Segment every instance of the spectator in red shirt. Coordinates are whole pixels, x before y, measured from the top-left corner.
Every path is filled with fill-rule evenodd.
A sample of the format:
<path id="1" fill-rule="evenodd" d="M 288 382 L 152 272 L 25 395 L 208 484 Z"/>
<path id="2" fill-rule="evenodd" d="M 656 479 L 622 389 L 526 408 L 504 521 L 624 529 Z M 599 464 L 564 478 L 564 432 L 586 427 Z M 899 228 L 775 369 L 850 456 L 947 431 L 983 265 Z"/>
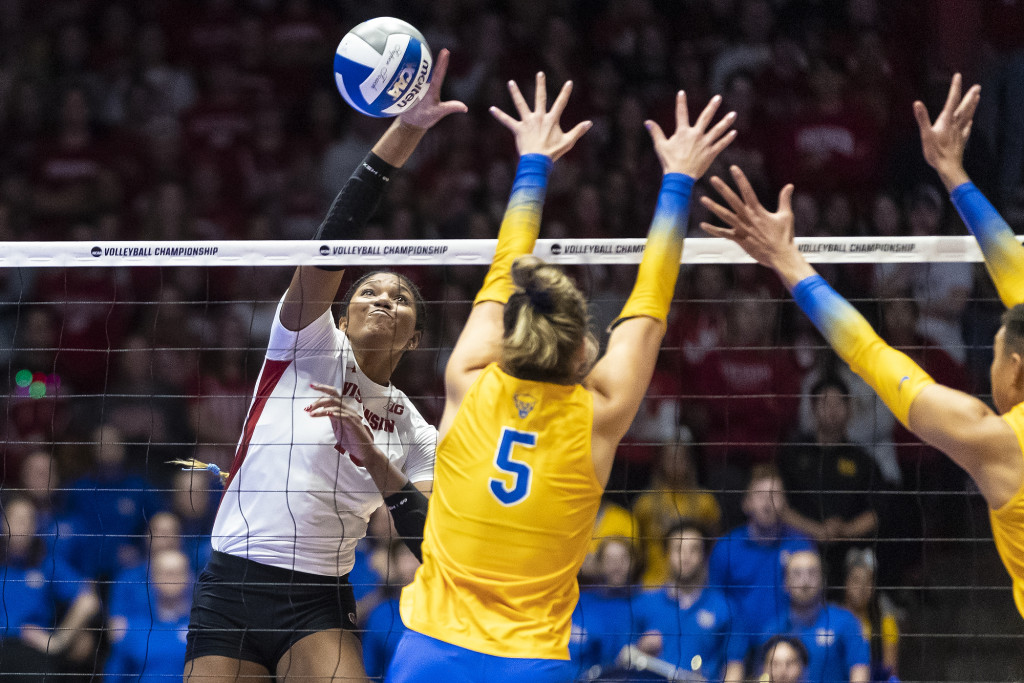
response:
<path id="1" fill-rule="evenodd" d="M 724 468 L 746 470 L 751 464 L 771 462 L 780 441 L 796 424 L 800 373 L 791 349 L 780 345 L 776 337 L 778 302 L 769 298 L 765 291 L 752 294 L 735 292 L 729 301 L 723 345 L 710 349 L 691 377 L 683 377 L 684 383 L 692 386 L 703 414 L 702 439 L 704 443 L 705 470 L 710 476 Z"/>

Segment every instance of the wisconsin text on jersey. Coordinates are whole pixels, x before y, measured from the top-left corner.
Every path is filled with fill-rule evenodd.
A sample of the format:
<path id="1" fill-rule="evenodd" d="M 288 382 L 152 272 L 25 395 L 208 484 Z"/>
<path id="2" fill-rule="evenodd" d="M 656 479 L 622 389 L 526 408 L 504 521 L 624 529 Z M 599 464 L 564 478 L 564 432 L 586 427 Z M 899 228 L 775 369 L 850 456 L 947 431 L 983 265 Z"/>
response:
<path id="1" fill-rule="evenodd" d="M 395 424 L 394 420 L 388 419 L 376 414 L 364 407 L 363 413 L 371 429 L 377 431 L 385 431 L 392 434 L 395 430 Z M 347 381 L 343 383 L 342 395 L 354 398 L 361 404 L 363 403 L 359 387 L 353 382 Z M 405 408 L 399 404 L 388 403 L 388 410 L 400 414 Z"/>

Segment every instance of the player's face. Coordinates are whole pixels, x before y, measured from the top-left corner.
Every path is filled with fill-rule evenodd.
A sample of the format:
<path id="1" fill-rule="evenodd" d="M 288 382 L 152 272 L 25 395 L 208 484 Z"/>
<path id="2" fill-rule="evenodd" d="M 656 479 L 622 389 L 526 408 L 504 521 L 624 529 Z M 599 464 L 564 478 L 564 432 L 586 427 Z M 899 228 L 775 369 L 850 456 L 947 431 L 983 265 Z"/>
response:
<path id="1" fill-rule="evenodd" d="M 703 570 L 704 558 L 704 543 L 702 538 L 692 530 L 685 530 L 681 534 L 670 539 L 667 544 L 668 559 L 674 580 L 683 583 L 691 583 L 697 579 Z"/>
<path id="2" fill-rule="evenodd" d="M 349 302 L 347 316 L 341 323 L 354 347 L 370 350 L 404 351 L 415 347 L 421 334 L 416 330 L 416 311 L 414 295 L 396 274 L 381 273 L 372 276 L 360 285 Z"/>
<path id="3" fill-rule="evenodd" d="M 808 552 L 797 552 L 792 556 L 787 564 L 785 578 L 786 588 L 793 605 L 799 607 L 806 607 L 819 602 L 823 592 L 823 580 L 821 562 L 816 554 Z"/>
<path id="4" fill-rule="evenodd" d="M 999 414 L 1005 414 L 1024 399 L 1020 386 L 1022 365 L 1022 360 L 1020 355 L 1011 351 L 1007 348 L 1005 327 L 1001 327 L 995 336 L 993 348 L 993 359 L 990 369 L 990 377 L 992 390 L 993 402 Z"/>
<path id="5" fill-rule="evenodd" d="M 765 667 L 770 683 L 798 683 L 802 677 L 803 665 L 798 653 L 792 646 L 784 641 L 775 646 L 768 655 Z"/>

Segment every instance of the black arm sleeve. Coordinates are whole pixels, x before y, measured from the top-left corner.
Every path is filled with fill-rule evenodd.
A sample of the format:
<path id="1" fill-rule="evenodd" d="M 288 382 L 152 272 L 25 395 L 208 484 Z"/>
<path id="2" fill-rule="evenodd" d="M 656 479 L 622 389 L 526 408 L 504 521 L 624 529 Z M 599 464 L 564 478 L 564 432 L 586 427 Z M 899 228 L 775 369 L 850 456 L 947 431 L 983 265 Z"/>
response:
<path id="1" fill-rule="evenodd" d="M 314 239 L 321 240 L 343 239 L 358 234 L 378 208 L 391 175 L 396 169 L 371 151 L 352 174 L 333 202 L 325 218 L 315 234 Z M 342 270 L 342 266 L 316 266 L 323 270 L 333 271 Z"/>
<path id="2" fill-rule="evenodd" d="M 407 482 L 401 490 L 383 499 L 392 517 L 399 535 L 416 558 L 422 562 L 421 546 L 428 506 L 428 498 L 416 488 L 411 482 Z"/>

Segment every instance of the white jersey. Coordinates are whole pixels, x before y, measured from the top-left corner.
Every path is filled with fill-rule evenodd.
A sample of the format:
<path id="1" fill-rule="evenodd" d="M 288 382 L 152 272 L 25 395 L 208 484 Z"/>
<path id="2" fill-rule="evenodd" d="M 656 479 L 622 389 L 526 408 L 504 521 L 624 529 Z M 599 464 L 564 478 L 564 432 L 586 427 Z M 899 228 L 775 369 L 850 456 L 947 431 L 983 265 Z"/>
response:
<path id="1" fill-rule="evenodd" d="M 367 471 L 335 449 L 336 440 L 329 418 L 311 418 L 303 409 L 322 395 L 309 387 L 312 381 L 339 387 L 345 395 L 359 402 L 376 444 L 413 483 L 432 479 L 437 430 L 426 422 L 404 393 L 391 385 L 383 387 L 366 377 L 358 367 L 347 336 L 337 327 L 329 310 L 304 329 L 293 333 L 282 326 L 277 308 L 266 356 L 212 532 L 212 549 L 260 563 L 316 575 L 341 576 L 352 569 L 356 544 L 365 534 L 370 514 L 384 502 Z"/>

